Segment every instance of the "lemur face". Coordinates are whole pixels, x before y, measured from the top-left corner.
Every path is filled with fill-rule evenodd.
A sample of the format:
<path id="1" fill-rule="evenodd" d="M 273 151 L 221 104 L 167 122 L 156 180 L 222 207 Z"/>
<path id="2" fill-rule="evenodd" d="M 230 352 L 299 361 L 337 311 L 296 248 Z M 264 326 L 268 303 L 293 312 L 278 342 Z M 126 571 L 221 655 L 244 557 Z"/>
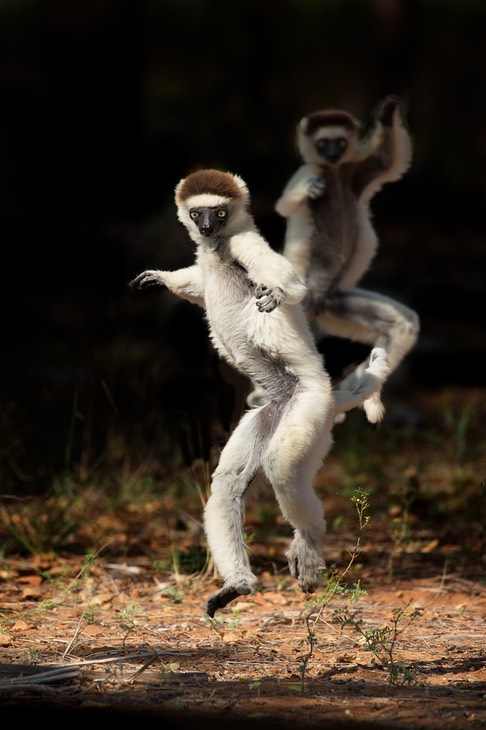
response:
<path id="1" fill-rule="evenodd" d="M 227 221 L 228 215 L 228 207 L 224 205 L 208 206 L 191 207 L 189 210 L 189 215 L 191 219 L 195 224 L 201 234 L 206 237 L 211 237 L 217 235 Z"/>
<path id="2" fill-rule="evenodd" d="M 351 160 L 356 149 L 359 125 L 358 121 L 346 112 L 335 110 L 328 110 L 314 113 L 302 119 L 297 127 L 299 150 L 305 162 L 321 166 L 338 165 Z"/>
<path id="3" fill-rule="evenodd" d="M 315 147 L 318 154 L 325 162 L 330 163 L 338 162 L 344 154 L 347 148 L 348 144 L 347 138 L 343 136 L 332 137 L 324 136 L 315 140 Z"/>

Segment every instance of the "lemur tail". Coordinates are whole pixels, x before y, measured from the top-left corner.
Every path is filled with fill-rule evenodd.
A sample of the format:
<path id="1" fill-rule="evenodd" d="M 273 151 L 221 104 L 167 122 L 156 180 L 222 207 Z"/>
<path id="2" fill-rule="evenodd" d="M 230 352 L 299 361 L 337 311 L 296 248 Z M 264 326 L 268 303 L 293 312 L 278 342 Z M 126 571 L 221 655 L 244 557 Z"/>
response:
<path id="1" fill-rule="evenodd" d="M 353 390 L 334 390 L 333 394 L 335 406 L 335 417 L 355 407 L 363 407 L 369 422 L 374 423 L 381 421 L 384 415 L 385 409 L 380 397 L 380 391 L 391 370 L 386 352 L 383 348 L 375 347 L 370 354 L 369 365 L 365 370 L 362 379 Z"/>

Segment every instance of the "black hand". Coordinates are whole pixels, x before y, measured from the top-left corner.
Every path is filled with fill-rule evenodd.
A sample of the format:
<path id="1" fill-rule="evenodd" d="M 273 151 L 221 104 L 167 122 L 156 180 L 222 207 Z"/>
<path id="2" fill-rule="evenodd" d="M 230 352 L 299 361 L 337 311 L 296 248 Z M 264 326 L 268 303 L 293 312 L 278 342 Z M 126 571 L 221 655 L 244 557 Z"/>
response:
<path id="1" fill-rule="evenodd" d="M 400 101 L 398 97 L 391 95 L 385 99 L 382 103 L 379 118 L 381 122 L 384 126 L 391 126 L 393 119 L 393 114 L 396 108 L 400 105 Z"/>
<path id="2" fill-rule="evenodd" d="M 129 287 L 132 292 L 142 291 L 150 287 L 161 286 L 163 287 L 164 285 L 156 274 L 149 272 L 143 272 L 132 280 L 129 284 Z"/>

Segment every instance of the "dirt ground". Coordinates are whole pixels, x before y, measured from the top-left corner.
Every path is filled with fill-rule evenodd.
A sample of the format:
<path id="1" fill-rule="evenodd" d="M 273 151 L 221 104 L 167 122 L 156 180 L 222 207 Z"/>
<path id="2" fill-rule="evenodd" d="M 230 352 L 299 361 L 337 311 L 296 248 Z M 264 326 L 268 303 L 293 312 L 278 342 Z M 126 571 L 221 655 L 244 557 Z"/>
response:
<path id="1" fill-rule="evenodd" d="M 72 721 L 106 727 L 109 722 L 163 722 L 165 727 L 270 727 L 283 726 L 345 728 L 447 728 L 453 730 L 486 728 L 486 534 L 484 517 L 484 482 L 477 483 L 485 459 L 464 460 L 451 483 L 450 448 L 445 440 L 440 448 L 425 439 L 424 453 L 406 436 L 402 441 L 410 451 L 394 458 L 394 472 L 386 471 L 390 490 L 402 472 L 413 482 L 417 468 L 424 483 L 436 485 L 432 505 L 442 505 L 436 494 L 448 493 L 450 513 L 423 518 L 430 508 L 420 497 L 408 515 L 408 538 L 397 541 L 389 530 L 396 510 L 388 495 L 372 497 L 375 508 L 371 522 L 359 534 L 348 512 L 344 523 L 345 499 L 338 494 L 347 465 L 337 453 L 326 461 L 322 490 L 328 524 L 325 551 L 329 571 L 318 594 L 304 596 L 288 573 L 285 554 L 292 533 L 279 517 L 249 510 L 245 526 L 252 564 L 260 579 L 259 591 L 229 604 L 211 620 L 205 613 L 205 600 L 220 584 L 210 565 L 190 571 L 181 558 L 191 565 L 204 543 L 199 527 L 172 497 L 125 503 L 83 522 L 88 544 L 101 546 L 94 555 L 74 544 L 72 550 L 25 556 L 12 554 L 0 558 L 0 698 L 3 716 L 15 723 L 36 721 L 63 728 Z M 485 418 L 480 410 L 477 423 L 479 435 Z M 474 403 L 485 404 L 478 393 Z"/>
<path id="2" fill-rule="evenodd" d="M 486 728 L 486 585 L 466 577 L 469 567 L 459 558 L 460 546 L 438 547 L 436 539 L 427 534 L 401 557 L 390 578 L 390 544 L 375 539 L 362 545 L 358 579 L 367 592 L 354 601 L 336 594 L 322 610 L 311 605 L 312 596 L 303 596 L 285 569 L 278 541 L 273 569 L 261 570 L 261 589 L 253 596 L 243 597 L 209 620 L 204 611 L 205 597 L 218 585 L 209 576 L 161 575 L 144 555 L 114 562 L 97 559 L 86 573 L 82 559 L 45 555 L 6 561 L 1 572 L 0 694 L 3 710 L 21 718 L 28 708 L 34 718 L 47 715 L 51 726 L 55 709 L 64 727 L 70 711 L 86 712 L 91 723 L 101 719 L 104 710 L 151 713 L 179 726 L 194 717 L 215 727 L 296 723 L 300 726 L 358 727 L 421 728 Z M 374 629 L 392 628 L 397 612 L 402 611 L 390 657 L 399 670 L 394 676 L 382 651 L 370 651 L 363 636 Z M 331 550 L 330 559 L 344 565 L 353 538 L 344 536 Z M 364 633 L 358 635 L 355 624 L 342 627 L 333 621 L 334 614 L 345 611 L 361 623 Z M 255 561 L 264 546 L 254 545 Z M 413 608 L 422 610 L 413 618 Z"/>

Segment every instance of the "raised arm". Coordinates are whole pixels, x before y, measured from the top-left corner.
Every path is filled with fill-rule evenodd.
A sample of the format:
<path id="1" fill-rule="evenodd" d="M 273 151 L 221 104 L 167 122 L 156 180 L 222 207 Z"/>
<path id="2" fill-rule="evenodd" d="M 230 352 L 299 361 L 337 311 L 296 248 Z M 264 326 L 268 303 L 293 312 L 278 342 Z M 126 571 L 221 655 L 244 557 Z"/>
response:
<path id="1" fill-rule="evenodd" d="M 375 193 L 379 191 L 384 184 L 400 179 L 410 166 L 412 155 L 412 150 L 410 138 L 404 122 L 402 106 L 398 97 L 390 96 L 380 102 L 374 115 L 374 119 L 370 130 L 360 142 L 356 156 L 356 170 L 353 180 L 353 186 L 358 196 L 363 200 L 370 200 Z"/>

